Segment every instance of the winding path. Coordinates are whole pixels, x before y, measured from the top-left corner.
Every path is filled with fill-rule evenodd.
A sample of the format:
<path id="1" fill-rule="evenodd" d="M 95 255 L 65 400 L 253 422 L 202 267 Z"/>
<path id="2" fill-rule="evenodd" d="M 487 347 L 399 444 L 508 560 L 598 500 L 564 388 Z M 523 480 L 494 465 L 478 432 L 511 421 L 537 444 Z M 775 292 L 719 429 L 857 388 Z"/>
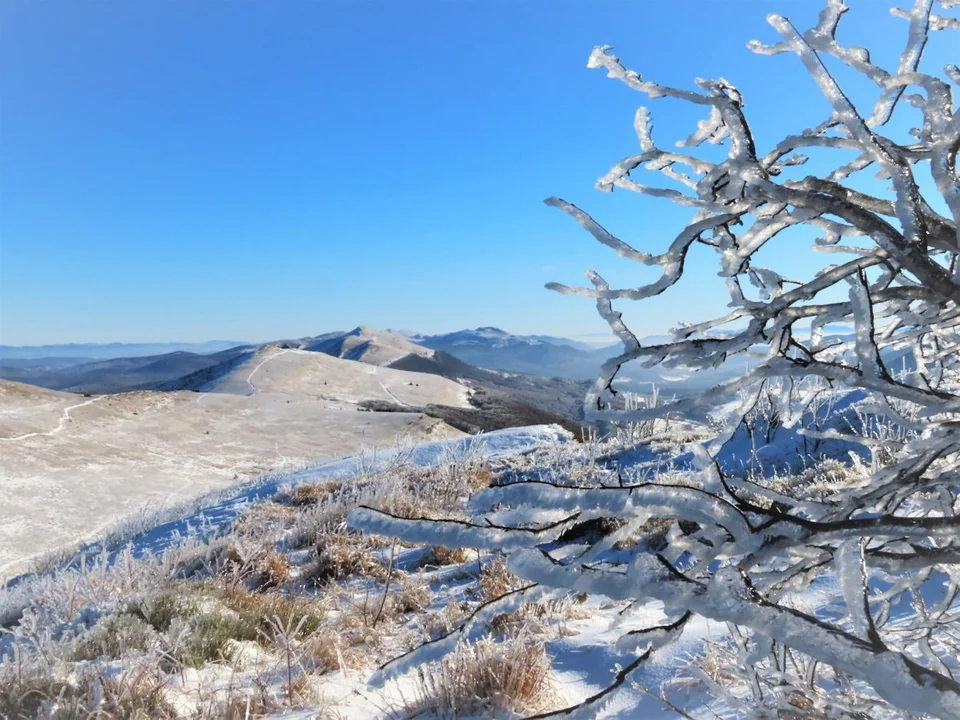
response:
<path id="1" fill-rule="evenodd" d="M 47 432 L 33 432 L 7 438 L 0 438 L 0 440 L 6 441 L 23 440 L 33 437 L 48 436 L 53 436 L 62 431 L 70 420 L 70 414 L 73 410 L 90 405 L 100 400 L 104 396 L 99 396 L 78 404 L 65 408 L 56 428 Z"/>
<path id="2" fill-rule="evenodd" d="M 246 379 L 247 384 L 249 385 L 252 391 L 249 395 L 255 395 L 259 393 L 259 391 L 253 383 L 252 380 L 253 376 L 258 372 L 263 365 L 275 358 L 293 351 L 290 349 L 284 349 L 271 355 L 260 362 L 250 373 Z"/>

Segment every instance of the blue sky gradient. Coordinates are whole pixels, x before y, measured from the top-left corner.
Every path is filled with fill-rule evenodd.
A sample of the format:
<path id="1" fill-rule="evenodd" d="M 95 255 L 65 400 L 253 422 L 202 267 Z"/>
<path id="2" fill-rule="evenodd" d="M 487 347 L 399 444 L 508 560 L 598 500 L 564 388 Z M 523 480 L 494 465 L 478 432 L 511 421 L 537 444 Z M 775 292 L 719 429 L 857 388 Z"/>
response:
<path id="1" fill-rule="evenodd" d="M 640 248 L 661 250 L 690 214 L 663 201 L 594 191 L 594 180 L 637 147 L 631 124 L 636 106 L 647 103 L 654 115 L 655 135 L 664 146 L 691 133 L 700 114 L 674 101 L 650 101 L 584 66 L 594 44 L 612 44 L 628 66 L 659 82 L 690 87 L 695 76 L 725 77 L 744 91 L 760 148 L 825 118 L 828 108 L 794 56 L 758 57 L 746 49 L 748 39 L 775 40 L 765 14 L 783 12 L 804 29 L 815 19 L 821 3 L 796 0 L 709 2 L 585 2 L 534 0 L 375 2 L 212 0 L 14 0 L 0 5 L 0 114 L 0 344 L 277 338 L 307 335 L 362 324 L 430 332 L 493 324 L 514 332 L 578 336 L 606 331 L 591 302 L 543 290 L 549 279 L 579 285 L 588 266 L 630 285 L 651 280 L 654 272 L 617 259 L 562 214 L 541 204 L 551 194 L 575 202 Z M 665 296 L 629 309 L 628 317 L 638 333 L 659 333 L 681 319 L 698 320 L 727 300 L 706 247 L 691 259 L 690 277 Z M 896 59 L 906 24 L 887 15 L 882 3 L 854 2 L 842 36 L 870 46 L 880 61 Z"/>

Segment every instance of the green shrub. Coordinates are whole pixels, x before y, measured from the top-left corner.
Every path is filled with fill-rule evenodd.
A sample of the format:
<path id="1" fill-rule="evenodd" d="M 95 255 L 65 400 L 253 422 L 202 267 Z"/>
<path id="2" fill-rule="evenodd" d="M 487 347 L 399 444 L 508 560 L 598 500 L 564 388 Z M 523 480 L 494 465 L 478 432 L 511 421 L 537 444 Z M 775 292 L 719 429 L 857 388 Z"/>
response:
<path id="1" fill-rule="evenodd" d="M 100 658 L 113 659 L 120 658 L 124 653 L 132 650 L 142 652 L 148 649 L 155 634 L 148 624 L 135 615 L 124 614 L 111 617 L 96 626 L 78 640 L 69 656 L 72 661 L 93 660 Z"/>

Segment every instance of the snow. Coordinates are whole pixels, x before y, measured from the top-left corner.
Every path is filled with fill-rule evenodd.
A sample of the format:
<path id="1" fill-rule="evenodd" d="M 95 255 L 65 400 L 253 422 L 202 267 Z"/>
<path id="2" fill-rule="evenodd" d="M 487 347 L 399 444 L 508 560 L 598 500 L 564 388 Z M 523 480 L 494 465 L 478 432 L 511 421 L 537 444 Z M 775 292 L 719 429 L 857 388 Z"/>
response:
<path id="1" fill-rule="evenodd" d="M 424 466 L 442 464 L 458 454 L 491 459 L 519 453 L 549 443 L 569 442 L 570 434 L 556 426 L 546 425 L 498 430 L 479 436 L 470 436 L 455 440 L 437 441 L 376 450 L 327 462 L 299 471 L 279 474 L 192 500 L 190 505 L 194 507 L 189 513 L 158 525 L 136 538 L 129 547 L 135 557 L 148 553 L 157 554 L 189 537 L 199 540 L 210 537 L 233 521 L 252 504 L 275 495 L 284 487 L 327 480 L 346 480 L 362 472 L 369 472 L 385 468 L 396 462 Z M 100 554 L 104 548 L 100 542 L 91 542 L 79 553 L 92 557 Z"/>

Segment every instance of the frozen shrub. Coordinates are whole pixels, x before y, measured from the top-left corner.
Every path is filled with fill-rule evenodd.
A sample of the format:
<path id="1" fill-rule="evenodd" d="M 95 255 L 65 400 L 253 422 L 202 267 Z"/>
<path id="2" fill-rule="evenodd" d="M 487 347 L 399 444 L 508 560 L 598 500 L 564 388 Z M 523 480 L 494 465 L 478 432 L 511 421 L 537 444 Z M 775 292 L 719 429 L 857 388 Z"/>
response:
<path id="1" fill-rule="evenodd" d="M 401 579 L 399 589 L 394 598 L 396 610 L 401 613 L 419 612 L 430 606 L 432 599 L 432 591 L 421 574 L 414 576 L 407 576 Z"/>
<path id="2" fill-rule="evenodd" d="M 342 484 L 337 481 L 324 481 L 326 482 L 301 484 L 295 487 L 285 498 L 288 503 L 296 507 L 311 506 L 318 504 L 320 501 L 328 498 L 340 491 Z"/>
<path id="3" fill-rule="evenodd" d="M 419 621 L 419 627 L 428 640 L 435 640 L 450 633 L 469 612 L 469 606 L 465 603 L 450 600 L 441 611 L 431 613 Z"/>
<path id="4" fill-rule="evenodd" d="M 116 659 L 131 651 L 142 652 L 148 649 L 154 639 L 155 633 L 149 625 L 135 615 L 124 614 L 111 617 L 99 623 L 77 641 L 71 654 L 71 660 L 94 660 L 101 658 Z"/>
<path id="5" fill-rule="evenodd" d="M 163 677 L 155 667 L 142 664 L 134 664 L 109 672 L 93 667 L 85 669 L 68 677 L 51 668 L 38 667 L 25 671 L 0 666 L 0 717 L 11 720 L 28 720 L 34 718 L 49 718 L 53 720 L 72 720 L 79 718 L 94 720 L 131 720 L 172 719 L 178 716 L 165 697 Z"/>

